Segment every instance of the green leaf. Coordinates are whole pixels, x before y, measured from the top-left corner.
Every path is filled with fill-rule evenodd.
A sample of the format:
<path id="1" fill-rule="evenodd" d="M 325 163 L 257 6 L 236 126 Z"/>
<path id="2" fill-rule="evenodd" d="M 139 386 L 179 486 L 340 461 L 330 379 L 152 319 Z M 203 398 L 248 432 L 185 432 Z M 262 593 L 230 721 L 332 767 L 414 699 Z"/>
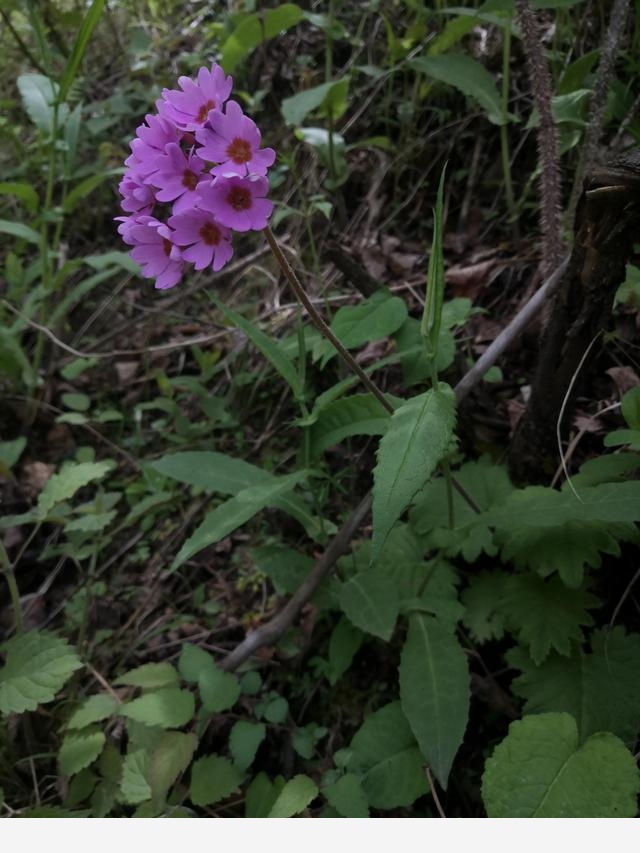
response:
<path id="1" fill-rule="evenodd" d="M 105 0 L 94 0 L 84 17 L 70 54 L 60 83 L 59 101 L 64 101 L 77 74 L 82 59 L 93 31 L 101 16 Z"/>
<path id="2" fill-rule="evenodd" d="M 272 581 L 278 595 L 293 594 L 308 576 L 314 564 L 314 560 L 307 554 L 303 554 L 279 544 L 274 544 L 251 549 L 251 553 L 258 571 L 268 576 Z M 311 600 L 314 605 L 320 609 L 336 609 L 340 585 L 336 578 L 330 577 L 325 577 L 319 586 Z"/>
<path id="3" fill-rule="evenodd" d="M 504 617 L 498 608 L 504 592 L 504 584 L 508 577 L 502 569 L 491 572 L 486 571 L 472 576 L 469 580 L 469 585 L 462 594 L 461 601 L 465 608 L 463 623 L 477 642 L 483 643 L 493 639 L 501 639 L 504 634 Z"/>
<path id="4" fill-rule="evenodd" d="M 633 757 L 618 738 L 609 733 L 594 734 L 580 747 L 576 725 L 570 714 L 551 713 L 527 717 L 511 724 L 507 737 L 499 744 L 486 764 L 482 782 L 482 796 L 489 817 L 594 818 L 635 817 L 637 809 L 636 798 L 640 790 L 640 779 Z"/>
<path id="5" fill-rule="evenodd" d="M 152 752 L 149 761 L 147 773 L 153 805 L 157 808 L 161 808 L 164 804 L 168 791 L 177 779 L 188 767 L 198 744 L 198 740 L 195 734 L 170 731 L 162 734 Z"/>
<path id="6" fill-rule="evenodd" d="M 275 8 L 248 15 L 243 18 L 238 26 L 225 42 L 222 51 L 221 64 L 226 73 L 232 73 L 241 60 L 263 42 L 293 27 L 303 19 L 304 13 L 297 4 L 285 3 Z"/>
<path id="7" fill-rule="evenodd" d="M 212 663 L 210 667 L 203 669 L 200 673 L 198 681 L 201 698 L 204 708 L 211 713 L 218 713 L 232 707 L 240 696 L 240 687 L 237 677 L 233 674 L 222 671 Z"/>
<path id="8" fill-rule="evenodd" d="M 37 231 L 22 223 L 5 220 L 0 220 L 0 233 L 5 233 L 27 241 L 31 243 L 38 244 L 40 243 L 40 235 Z"/>
<path id="9" fill-rule="evenodd" d="M 245 817 L 250 818 L 264 818 L 268 817 L 270 811 L 286 781 L 280 776 L 272 783 L 265 773 L 261 771 L 253 780 L 247 789 L 245 800 Z"/>
<path id="10" fill-rule="evenodd" d="M 190 643 L 185 643 L 182 647 L 178 664 L 180 674 L 185 681 L 192 683 L 196 683 L 200 680 L 200 675 L 215 666 L 213 658 L 208 652 Z"/>
<path id="11" fill-rule="evenodd" d="M 526 699 L 524 711 L 529 714 L 557 711 L 567 712 L 575 718 L 582 740 L 594 733 L 602 731 L 612 732 L 631 747 L 637 738 L 640 716 L 640 634 L 627 635 L 621 626 L 608 631 L 596 631 L 591 638 L 591 653 L 575 648 L 569 658 L 552 653 L 540 666 L 536 666 L 522 650 L 515 649 L 508 653 L 509 664 L 523 672 L 512 683 L 513 693 Z"/>
<path id="12" fill-rule="evenodd" d="M 59 768 L 62 775 L 73 775 L 92 764 L 101 753 L 106 741 L 104 733 L 96 728 L 92 728 L 79 732 L 73 732 L 66 735 L 61 745 L 58 755 Z"/>
<path id="13" fill-rule="evenodd" d="M 250 519 L 267 506 L 273 506 L 276 501 L 308 477 L 308 472 L 304 470 L 275 479 L 264 485 L 253 486 L 243 490 L 235 496 L 207 514 L 198 528 L 182 546 L 171 567 L 172 572 L 192 556 L 207 547 L 216 543 Z"/>
<path id="14" fill-rule="evenodd" d="M 364 638 L 362 632 L 351 624 L 348 619 L 342 617 L 332 632 L 329 643 L 327 676 L 329 683 L 333 686 L 349 668 L 354 656 L 362 644 Z"/>
<path id="15" fill-rule="evenodd" d="M 359 779 L 355 774 L 347 773 L 331 785 L 323 789 L 324 794 L 329 802 L 341 816 L 348 818 L 365 818 L 369 816 L 368 802 Z"/>
<path id="16" fill-rule="evenodd" d="M 109 169 L 87 177 L 71 188 L 64 201 L 63 209 L 66 214 L 72 213 L 75 209 L 78 203 L 111 177 L 122 175 L 124 170 L 120 167 Z"/>
<path id="17" fill-rule="evenodd" d="M 518 528 L 503 534 L 502 559 L 506 562 L 513 561 L 518 568 L 534 570 L 545 577 L 556 570 L 565 585 L 575 589 L 581 586 L 586 567 L 599 568 L 602 560 L 601 553 L 620 556 L 620 548 L 617 540 L 636 539 L 637 533 L 634 525 L 607 525 L 593 521 L 588 522 L 570 521 L 555 528 L 524 529 Z"/>
<path id="18" fill-rule="evenodd" d="M 499 552 L 494 542 L 494 534 L 484 514 L 478 516 L 455 490 L 453 494 L 454 526 L 449 528 L 446 481 L 441 476 L 430 481 L 419 494 L 410 513 L 411 528 L 420 536 L 425 550 L 440 549 L 449 557 L 461 555 L 467 562 L 474 562 L 484 552 L 493 557 Z M 505 467 L 493 464 L 489 457 L 485 456 L 479 460 L 466 463 L 452 473 L 481 510 L 485 510 L 505 500 L 514 490 Z"/>
<path id="19" fill-rule="evenodd" d="M 266 727 L 261 723 L 252 723 L 244 720 L 240 720 L 234 724 L 229 737 L 229 749 L 235 765 L 239 770 L 244 771 L 253 763 L 258 749 L 266 736 Z"/>
<path id="20" fill-rule="evenodd" d="M 336 313 L 331 324 L 331 329 L 347 349 L 354 349 L 369 343 L 381 340 L 397 331 L 407 318 L 407 307 L 405 301 L 399 297 L 393 296 L 386 290 L 379 290 L 356 306 L 343 306 Z"/>
<path id="21" fill-rule="evenodd" d="M 115 682 L 116 685 L 121 685 L 138 687 L 149 690 L 167 687 L 173 687 L 178 685 L 179 678 L 178 673 L 175 668 L 167 662 L 161 662 L 157 663 L 148 663 L 131 670 L 118 678 Z"/>
<path id="22" fill-rule="evenodd" d="M 332 106 L 334 118 L 339 118 L 346 107 L 346 88 L 348 84 L 348 79 L 332 81 L 302 91 L 282 101 L 281 110 L 282 116 L 289 125 L 300 125 L 309 113 L 321 107 L 328 105 Z"/>
<path id="23" fill-rule="evenodd" d="M 51 133 L 53 128 L 54 104 L 57 93 L 57 86 L 46 76 L 39 74 L 25 74 L 17 77 L 17 84 L 25 109 L 31 120 L 42 133 Z"/>
<path id="24" fill-rule="evenodd" d="M 563 655 L 570 655 L 572 641 L 582 642 L 583 633 L 580 627 L 593 625 L 593 620 L 586 610 L 599 606 L 599 600 L 584 590 L 573 590 L 568 588 L 556 577 L 545 580 L 534 574 L 510 576 L 506 581 L 503 595 L 499 606 L 508 627 L 515 631 L 521 643 L 526 644 L 535 663 L 540 664 L 553 648 Z"/>
<path id="25" fill-rule="evenodd" d="M 11 638 L 0 647 L 5 654 L 5 664 L 0 670 L 0 712 L 6 714 L 35 710 L 39 704 L 52 701 L 74 671 L 83 667 L 74 648 L 51 632 L 34 630 Z"/>
<path id="26" fill-rule="evenodd" d="M 351 752 L 347 769 L 364 773 L 361 784 L 371 807 L 384 809 L 409 806 L 427 791 L 427 783 L 423 768 L 424 761 L 417 747 L 416 742 L 399 702 L 394 702 L 379 709 L 368 717 L 353 738 L 350 746 Z"/>
<path id="27" fill-rule="evenodd" d="M 283 724 L 286 722 L 289 712 L 289 708 L 288 701 L 283 697 L 277 696 L 268 703 L 264 711 L 264 718 L 269 722 L 276 724 Z"/>
<path id="28" fill-rule="evenodd" d="M 409 618 L 409 628 L 400 663 L 400 694 L 402 709 L 408 720 L 422 752 L 441 785 L 445 789 L 453 760 L 462 742 L 468 721 L 470 689 L 467 661 L 453 630 L 432 617 L 416 612 Z"/>
<path id="29" fill-rule="evenodd" d="M 187 451 L 164 456 L 149 465 L 153 470 L 184 483 L 216 493 L 235 495 L 251 486 L 280 482 L 277 478 L 268 471 L 237 458 L 213 451 Z M 273 505 L 300 521 L 312 537 L 319 526 L 318 521 L 311 517 L 304 501 L 294 495 L 287 495 L 277 499 Z"/>
<path id="30" fill-rule="evenodd" d="M 444 280 L 443 233 L 443 193 L 446 164 L 442 170 L 437 193 L 436 205 L 433 211 L 434 219 L 432 245 L 429 257 L 425 302 L 420 329 L 427 353 L 427 357 L 433 360 L 437 359 L 437 354 L 441 328 L 445 281 Z"/>
<path id="31" fill-rule="evenodd" d="M 497 125 L 503 125 L 509 122 L 509 117 L 504 114 L 500 101 L 500 96 L 495 82 L 492 76 L 482 64 L 468 55 L 451 53 L 443 55 L 426 57 L 419 57 L 409 60 L 409 65 L 416 70 L 444 83 L 455 87 L 468 97 L 478 102 L 485 111 L 490 122 Z"/>
<path id="32" fill-rule="evenodd" d="M 448 386 L 441 384 L 438 390 L 430 390 L 409 400 L 393 412 L 390 426 L 380 442 L 374 472 L 372 561 L 376 560 L 385 541 L 393 526 L 418 492 L 426 483 L 437 465 L 449 449 L 455 424 L 455 401 L 452 391 Z"/>
<path id="33" fill-rule="evenodd" d="M 193 694 L 187 690 L 183 690 L 176 688 L 164 688 L 154 692 L 148 693 L 121 706 L 120 713 L 129 718 L 150 726 L 158 726 L 164 728 L 177 728 L 186 724 L 192 719 L 195 709 L 195 704 Z"/>
<path id="34" fill-rule="evenodd" d="M 48 480 L 38 498 L 37 511 L 40 518 L 44 519 L 56 505 L 73 497 L 76 492 L 94 480 L 103 478 L 114 466 L 113 462 L 109 460 L 98 462 L 68 463 Z"/>
<path id="35" fill-rule="evenodd" d="M 310 430 L 310 451 L 312 460 L 319 457 L 325 450 L 338 444 L 346 438 L 356 435 L 383 435 L 390 424 L 390 414 L 373 395 L 368 393 L 354 395 L 332 402 L 320 411 Z"/>
<path id="36" fill-rule="evenodd" d="M 634 387 L 625 393 L 621 401 L 621 408 L 622 414 L 629 428 L 635 430 L 640 429 L 640 387 Z"/>
<path id="37" fill-rule="evenodd" d="M 311 802 L 318 794 L 318 789 L 315 783 L 308 777 L 304 775 L 297 775 L 285 784 L 275 802 L 268 816 L 272 818 L 289 818 L 305 810 Z"/>
<path id="38" fill-rule="evenodd" d="M 193 766 L 191 776 L 190 798 L 195 806 L 205 806 L 213 804 L 227 797 L 239 787 L 242 781 L 242 774 L 228 759 L 215 755 L 211 755 L 198 759 Z"/>
<path id="39" fill-rule="evenodd" d="M 19 437 L 11 441 L 0 442 L 0 465 L 6 469 L 10 469 L 16 464 L 23 452 L 27 444 L 26 437 Z"/>
<path id="40" fill-rule="evenodd" d="M 34 187 L 30 183 L 16 182 L 0 182 L 0 194 L 6 194 L 13 195 L 20 199 L 30 213 L 34 213 L 38 210 L 39 204 L 39 197 Z"/>
<path id="41" fill-rule="evenodd" d="M 287 383 L 290 387 L 296 399 L 300 399 L 303 393 L 300 374 L 293 363 L 274 342 L 271 338 L 241 315 L 225 306 L 222 302 L 210 294 L 211 299 L 222 312 L 227 320 L 242 330 Z"/>
<path id="42" fill-rule="evenodd" d="M 120 792 L 124 802 L 134 805 L 145 802 L 151 798 L 151 788 L 147 778 L 151 753 L 147 749 L 141 748 L 128 752 L 124 760 L 120 785 Z"/>
<path id="43" fill-rule="evenodd" d="M 386 641 L 391 639 L 399 611 L 399 600 L 393 580 L 385 572 L 374 569 L 360 572 L 341 586 L 339 599 L 341 609 L 355 626 Z"/>
<path id="44" fill-rule="evenodd" d="M 115 712 L 119 705 L 115 697 L 108 693 L 102 693 L 93 695 L 87 698 L 73 714 L 67 723 L 67 730 L 81 729 L 93 723 L 98 722 L 109 717 Z"/>

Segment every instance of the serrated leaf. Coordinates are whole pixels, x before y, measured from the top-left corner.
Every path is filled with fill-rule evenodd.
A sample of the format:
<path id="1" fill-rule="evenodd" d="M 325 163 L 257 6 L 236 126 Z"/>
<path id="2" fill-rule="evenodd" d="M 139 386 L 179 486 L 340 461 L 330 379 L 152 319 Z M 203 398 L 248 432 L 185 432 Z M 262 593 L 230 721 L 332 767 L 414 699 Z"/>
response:
<path id="1" fill-rule="evenodd" d="M 268 817 L 270 811 L 286 781 L 280 775 L 272 782 L 264 772 L 260 772 L 253 780 L 247 789 L 245 800 L 245 817 L 250 818 L 264 818 Z"/>
<path id="2" fill-rule="evenodd" d="M 267 506 L 273 506 L 276 501 L 308 477 L 308 472 L 303 470 L 278 478 L 264 485 L 253 486 L 243 490 L 234 497 L 228 500 L 206 515 L 201 524 L 182 546 L 171 567 L 171 572 L 175 570 L 193 555 L 217 542 L 239 527 Z"/>
<path id="3" fill-rule="evenodd" d="M 81 729 L 93 723 L 98 722 L 109 717 L 115 712 L 119 705 L 115 697 L 108 693 L 102 693 L 88 697 L 73 714 L 67 723 L 67 730 Z"/>
<path id="4" fill-rule="evenodd" d="M 285 784 L 272 807 L 268 816 L 272 818 L 290 818 L 305 810 L 318 793 L 317 785 L 307 776 L 301 774 L 294 777 Z"/>
<path id="5" fill-rule="evenodd" d="M 493 572 L 482 572 L 470 578 L 468 587 L 462 593 L 461 600 L 465 610 L 463 618 L 463 623 L 477 642 L 483 643 L 493 639 L 501 639 L 504 633 L 504 617 L 498 608 L 504 592 L 504 585 L 508 577 L 502 570 Z"/>
<path id="6" fill-rule="evenodd" d="M 218 713 L 232 707 L 240 696 L 240 685 L 235 674 L 224 672 L 211 663 L 211 666 L 201 671 L 199 676 L 198 683 L 201 697 L 204 708 L 211 713 Z"/>
<path id="7" fill-rule="evenodd" d="M 470 691 L 467 661 L 453 630 L 432 617 L 417 613 L 410 616 L 407 638 L 400 659 L 400 696 L 402 707 L 422 752 L 442 787 L 446 788 L 449 774 L 453 760 L 462 742 L 468 721 Z"/>
<path id="8" fill-rule="evenodd" d="M 234 724 L 229 737 L 229 749 L 235 765 L 239 770 L 244 771 L 252 764 L 258 749 L 266 736 L 266 729 L 263 723 L 252 723 L 244 720 L 240 720 Z"/>
<path id="9" fill-rule="evenodd" d="M 240 786 L 243 777 L 239 770 L 227 759 L 216 755 L 211 755 L 199 759 L 194 763 L 191 774 L 190 798 L 195 806 L 205 806 L 213 804 L 227 797 Z"/>
<path id="10" fill-rule="evenodd" d="M 155 662 L 142 665 L 126 673 L 115 681 L 116 685 L 134 686 L 148 690 L 177 686 L 179 679 L 178 673 L 174 667 L 168 662 Z"/>
<path id="11" fill-rule="evenodd" d="M 565 585 L 575 589 L 581 585 L 586 567 L 600 568 L 603 553 L 619 557 L 620 551 L 618 540 L 633 539 L 637 535 L 633 525 L 606 525 L 593 521 L 588 522 L 570 521 L 553 528 L 525 529 L 517 528 L 503 534 L 502 558 L 506 562 L 513 561 L 518 568 L 533 570 L 545 576 L 556 570 Z"/>
<path id="12" fill-rule="evenodd" d="M 362 773 L 362 786 L 371 807 L 385 809 L 409 806 L 427 791 L 427 783 L 423 768 L 424 760 L 417 747 L 416 742 L 399 702 L 392 702 L 368 716 L 352 740 L 348 769 Z"/>
<path id="13" fill-rule="evenodd" d="M 427 482 L 439 462 L 448 451 L 453 435 L 455 423 L 455 403 L 453 393 L 448 386 L 441 384 L 438 390 L 430 390 L 409 400 L 393 412 L 390 426 L 380 442 L 374 472 L 372 561 L 376 561 L 387 537 L 393 526 L 418 492 Z"/>
<path id="14" fill-rule="evenodd" d="M 214 661 L 212 655 L 205 650 L 190 643 L 185 643 L 182 647 L 178 663 L 179 672 L 184 680 L 191 683 L 198 683 L 201 673 L 214 666 Z"/>
<path id="15" fill-rule="evenodd" d="M 176 780 L 188 767 L 198 744 L 197 735 L 171 731 L 162 734 L 151 754 L 148 766 L 147 775 L 151 791 L 152 802 L 156 808 L 161 808 L 171 787 Z"/>
<path id="16" fill-rule="evenodd" d="M 570 657 L 551 655 L 537 667 L 523 651 L 515 650 L 508 654 L 509 663 L 523 673 L 512 682 L 513 693 L 526 699 L 524 711 L 529 714 L 557 711 L 570 713 L 577 722 L 581 740 L 598 731 L 609 731 L 622 739 L 627 745 L 633 746 L 640 728 L 640 634 L 627 634 L 621 626 L 609 631 L 597 631 L 591 637 L 591 653 L 576 648 Z"/>
<path id="17" fill-rule="evenodd" d="M 60 772 L 65 775 L 73 775 L 87 767 L 95 761 L 102 751 L 106 741 L 104 733 L 96 728 L 78 732 L 70 732 L 65 736 L 58 753 L 58 760 Z"/>
<path id="18" fill-rule="evenodd" d="M 453 86 L 478 103 L 485 111 L 490 122 L 497 125 L 504 125 L 509 121 L 509 117 L 504 113 L 500 101 L 500 96 L 494 78 L 480 62 L 465 54 L 450 53 L 438 56 L 418 57 L 408 61 L 411 67 L 441 82 Z"/>
<path id="19" fill-rule="evenodd" d="M 323 791 L 328 801 L 341 816 L 348 818 L 365 818 L 369 816 L 368 802 L 359 779 L 355 774 L 347 773 L 331 785 L 327 786 Z"/>
<path id="20" fill-rule="evenodd" d="M 14 713 L 21 713 L 26 710 L 33 711 L 39 704 L 52 701 L 74 671 L 82 667 L 74 648 L 51 632 L 34 630 L 14 637 L 2 645 L 2 651 L 6 654 L 4 666 L 0 670 L 0 712 L 5 714 Z"/>
<path id="21" fill-rule="evenodd" d="M 395 584 L 388 575 L 378 570 L 373 569 L 359 573 L 341 586 L 339 599 L 341 609 L 355 626 L 386 641 L 390 640 L 394 630 L 400 606 Z"/>
<path id="22" fill-rule="evenodd" d="M 553 648 L 565 656 L 570 654 L 572 641 L 582 641 L 582 626 L 592 626 L 593 620 L 586 610 L 596 608 L 600 601 L 584 590 L 573 590 L 568 588 L 556 577 L 545 580 L 533 574 L 511 576 L 505 582 L 504 592 L 500 604 L 500 611 L 504 616 L 507 626 L 514 630 L 522 643 L 529 647 L 532 658 L 539 665 Z"/>
<path id="23" fill-rule="evenodd" d="M 57 473 L 48 480 L 40 494 L 37 505 L 37 512 L 41 518 L 45 518 L 54 506 L 73 497 L 77 491 L 87 485 L 94 480 L 103 478 L 114 465 L 113 461 L 103 461 L 99 462 L 91 462 L 67 464 Z"/>
<path id="24" fill-rule="evenodd" d="M 193 695 L 190 691 L 176 688 L 165 688 L 148 693 L 121 706 L 120 713 L 124 716 L 149 726 L 158 726 L 162 728 L 177 728 L 183 726 L 192 719 L 195 709 L 195 703 Z"/>
<path id="25" fill-rule="evenodd" d="M 332 447 L 349 437 L 357 435 L 384 435 L 390 422 L 390 414 L 372 394 L 358 394 L 334 401 L 321 410 L 310 430 L 310 448 L 311 458 L 317 458 L 327 449 Z"/>
<path id="26" fill-rule="evenodd" d="M 461 555 L 469 562 L 473 562 L 484 552 L 494 557 L 498 551 L 489 523 L 484 521 L 484 515 L 478 516 L 457 491 L 453 490 L 454 527 L 449 528 L 447 486 L 443 476 L 433 479 L 420 491 L 410 512 L 410 525 L 420 538 L 427 549 L 440 548 L 450 557 Z M 505 500 L 514 490 L 505 467 L 494 463 L 486 456 L 478 460 L 466 463 L 454 472 L 455 477 L 481 510 L 486 511 Z"/>
<path id="27" fill-rule="evenodd" d="M 150 758 L 149 750 L 142 748 L 127 752 L 123 765 L 120 786 L 120 792 L 124 802 L 134 805 L 147 801 L 151 798 L 151 788 L 147 778 Z"/>
<path id="28" fill-rule="evenodd" d="M 640 778 L 633 757 L 618 738 L 609 733 L 594 734 L 580 747 L 576 723 L 570 715 L 562 713 L 549 713 L 527 717 L 511 724 L 507 737 L 499 744 L 486 764 L 482 782 L 482 796 L 489 817 L 532 817 L 561 818 L 635 817 L 637 809 L 636 797 L 640 791 Z"/>

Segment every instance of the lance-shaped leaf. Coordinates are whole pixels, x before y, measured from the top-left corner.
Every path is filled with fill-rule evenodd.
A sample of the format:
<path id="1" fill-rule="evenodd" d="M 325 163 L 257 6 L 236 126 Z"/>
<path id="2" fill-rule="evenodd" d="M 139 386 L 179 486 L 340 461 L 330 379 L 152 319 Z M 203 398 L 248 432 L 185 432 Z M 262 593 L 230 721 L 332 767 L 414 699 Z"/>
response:
<path id="1" fill-rule="evenodd" d="M 400 694 L 403 711 L 408 720 L 422 752 L 441 785 L 445 788 L 453 760 L 464 736 L 469 713 L 469 673 L 465 656 L 452 628 L 425 614 L 415 613 L 410 617 L 409 628 L 400 663 Z"/>
<path id="2" fill-rule="evenodd" d="M 393 413 L 389 427 L 379 446 L 376 466 L 374 470 L 372 562 L 376 561 L 391 529 L 417 493 L 428 481 L 437 465 L 446 453 L 451 443 L 455 422 L 455 404 L 453 392 L 448 386 L 441 383 L 437 391 L 432 389 L 407 401 Z"/>

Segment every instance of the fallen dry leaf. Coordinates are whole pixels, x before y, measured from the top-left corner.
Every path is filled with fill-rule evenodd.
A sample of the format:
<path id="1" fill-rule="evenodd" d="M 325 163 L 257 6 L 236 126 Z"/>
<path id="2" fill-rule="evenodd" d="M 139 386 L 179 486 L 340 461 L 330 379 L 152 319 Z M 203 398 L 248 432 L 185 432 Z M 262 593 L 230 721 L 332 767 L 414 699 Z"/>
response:
<path id="1" fill-rule="evenodd" d="M 30 498 L 35 498 L 42 490 L 45 484 L 55 472 L 57 466 L 43 462 L 36 461 L 25 463 L 22 467 L 22 474 L 20 481 L 24 494 Z"/>

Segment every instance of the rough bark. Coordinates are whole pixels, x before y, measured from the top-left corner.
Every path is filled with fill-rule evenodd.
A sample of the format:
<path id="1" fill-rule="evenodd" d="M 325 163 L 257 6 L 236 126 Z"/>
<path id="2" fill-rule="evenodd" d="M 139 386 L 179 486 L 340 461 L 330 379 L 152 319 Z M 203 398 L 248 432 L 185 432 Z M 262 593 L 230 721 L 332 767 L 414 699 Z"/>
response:
<path id="1" fill-rule="evenodd" d="M 516 482 L 546 483 L 559 463 L 556 433 L 557 422 L 570 384 L 589 346 L 598 334 L 608 329 L 616 290 L 625 278 L 625 267 L 640 233 L 640 151 L 635 151 L 614 160 L 606 166 L 593 169 L 586 177 L 576 212 L 574 231 L 574 245 L 567 269 L 552 304 L 546 329 L 542 337 L 539 356 L 527 407 L 510 448 L 510 468 Z M 581 367 L 579 378 L 565 407 L 561 429 L 570 423 L 576 391 L 587 375 L 592 356 Z"/>

